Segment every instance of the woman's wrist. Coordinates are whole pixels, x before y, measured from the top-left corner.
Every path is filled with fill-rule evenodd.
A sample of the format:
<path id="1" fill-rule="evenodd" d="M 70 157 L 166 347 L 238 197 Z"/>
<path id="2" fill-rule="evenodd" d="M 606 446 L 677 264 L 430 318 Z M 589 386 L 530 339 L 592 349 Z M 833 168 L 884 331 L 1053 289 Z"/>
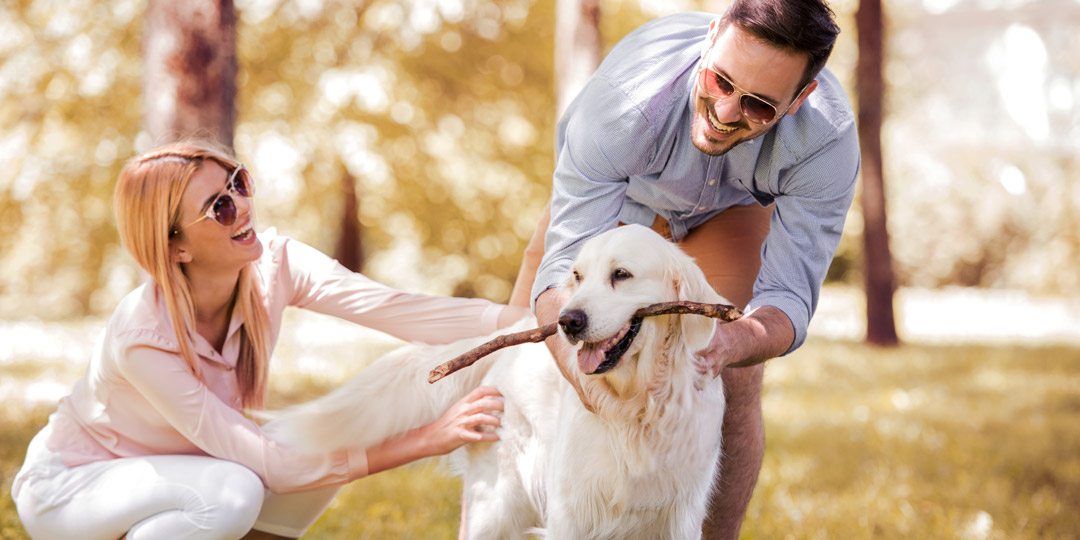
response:
<path id="1" fill-rule="evenodd" d="M 366 454 L 368 465 L 368 474 L 373 474 L 437 454 L 431 443 L 429 424 L 421 427 L 401 433 L 366 449 Z"/>
<path id="2" fill-rule="evenodd" d="M 432 457 L 445 452 L 439 452 L 435 446 L 434 441 L 433 424 L 429 423 L 412 430 L 418 452 L 421 458 L 426 457 Z"/>
<path id="3" fill-rule="evenodd" d="M 484 441 L 491 442 L 498 440 L 498 436 L 494 430 L 500 425 L 499 414 L 503 409 L 503 399 L 496 388 L 488 386 L 482 386 L 475 389 L 450 407 L 441 417 L 426 425 L 401 433 L 367 449 L 366 454 L 368 461 L 369 475 L 423 458 L 446 454 L 467 443 Z"/>
<path id="4" fill-rule="evenodd" d="M 532 314 L 530 310 L 524 307 L 507 305 L 503 307 L 497 319 L 497 327 L 501 329 L 512 325 Z"/>

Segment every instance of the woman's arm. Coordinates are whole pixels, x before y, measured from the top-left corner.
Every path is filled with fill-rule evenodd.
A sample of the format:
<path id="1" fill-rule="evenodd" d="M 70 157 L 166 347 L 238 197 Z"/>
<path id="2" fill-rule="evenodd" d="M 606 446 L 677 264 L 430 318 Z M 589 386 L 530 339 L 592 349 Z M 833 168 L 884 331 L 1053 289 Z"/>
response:
<path id="1" fill-rule="evenodd" d="M 208 455 L 237 462 L 255 471 L 272 492 L 284 493 L 343 483 L 368 474 L 363 448 L 354 448 L 329 452 L 306 452 L 280 444 L 266 436 L 256 423 L 222 400 L 194 375 L 178 354 L 136 344 L 120 351 L 116 358 L 119 371 L 132 387 L 150 403 L 155 413 L 159 415 L 181 435 Z"/>
<path id="2" fill-rule="evenodd" d="M 372 280 L 362 274 L 350 271 L 318 250 L 294 239 L 288 239 L 280 248 L 284 259 L 282 280 L 290 286 L 288 304 L 344 319 L 394 336 L 407 341 L 440 344 L 489 334 L 527 315 L 524 311 L 481 299 L 439 296 L 407 292 L 390 287 Z"/>
<path id="3" fill-rule="evenodd" d="M 469 442 L 491 442 L 499 439 L 493 430 L 500 426 L 500 414 L 503 410 L 502 395 L 493 387 L 479 387 L 453 405 L 437 420 L 429 424 L 392 437 L 366 450 L 369 474 L 373 474 L 424 458 L 445 454 Z"/>
<path id="4" fill-rule="evenodd" d="M 500 330 L 516 323 L 527 317 L 532 316 L 531 310 L 526 307 L 507 305 L 503 307 L 503 308 L 497 320 L 497 325 Z"/>

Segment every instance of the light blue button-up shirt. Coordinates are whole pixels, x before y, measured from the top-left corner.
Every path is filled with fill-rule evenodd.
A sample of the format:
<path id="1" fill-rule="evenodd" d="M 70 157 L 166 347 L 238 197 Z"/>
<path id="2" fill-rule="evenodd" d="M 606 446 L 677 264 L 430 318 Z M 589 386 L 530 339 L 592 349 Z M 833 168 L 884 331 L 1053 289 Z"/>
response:
<path id="1" fill-rule="evenodd" d="M 668 221 L 674 240 L 731 206 L 751 204 L 776 205 L 762 252 L 762 264 L 748 309 L 771 304 L 786 314 L 793 324 L 796 336 L 789 353 L 804 342 L 809 321 L 816 307 L 821 285 L 841 236 L 843 224 L 853 196 L 859 163 L 859 150 L 854 115 L 838 80 L 826 69 L 817 78 L 818 85 L 795 115 L 785 116 L 767 134 L 739 144 L 722 156 L 707 156 L 694 146 L 689 135 L 694 106 L 690 96 L 709 24 L 716 14 L 682 13 L 648 22 L 618 43 L 566 111 L 558 125 L 550 225 L 545 239 L 546 251 L 537 273 L 532 298 L 566 280 L 571 263 L 585 240 L 615 226 L 619 222 L 651 225 L 658 214 Z"/>

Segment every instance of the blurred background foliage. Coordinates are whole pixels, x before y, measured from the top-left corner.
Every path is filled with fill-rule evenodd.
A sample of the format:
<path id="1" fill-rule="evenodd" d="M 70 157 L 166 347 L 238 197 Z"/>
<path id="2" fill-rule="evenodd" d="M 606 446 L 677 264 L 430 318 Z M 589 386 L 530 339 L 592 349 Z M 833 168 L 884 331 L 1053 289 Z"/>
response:
<path id="1" fill-rule="evenodd" d="M 239 77 L 234 148 L 258 178 L 259 227 L 272 226 L 332 254 L 342 233 L 346 176 L 355 177 L 366 274 L 409 290 L 506 300 L 523 247 L 550 193 L 555 102 L 553 55 L 555 6 L 552 0 L 236 0 Z M 967 336 L 979 346 L 910 346 L 888 350 L 815 338 L 799 352 L 800 361 L 769 364 L 765 402 L 769 449 L 743 538 L 1074 538 L 1080 483 L 1076 347 L 986 344 L 1002 310 L 976 302 L 965 312 L 934 290 L 911 319 Z M 1080 128 L 1080 0 L 886 0 L 887 105 L 883 139 L 892 251 L 900 287 L 938 288 L 954 286 L 1008 289 L 1004 304 L 1020 332 L 1071 319 L 1068 309 L 1022 306 L 1023 295 L 1073 296 L 1080 290 Z M 125 159 L 156 144 L 142 129 L 144 0 L 5 0 L 0 3 L 0 323 L 0 362 L 0 538 L 24 538 L 7 489 L 28 441 L 84 367 L 86 345 L 100 329 L 100 319 L 140 278 L 118 241 L 110 208 L 113 183 Z M 459 482 L 424 464 L 384 473 L 347 487 L 309 535 L 313 538 L 454 537 Z M 373 332 L 354 334 L 330 319 L 303 319 L 297 310 L 275 354 L 274 405 L 293 403 L 321 394 L 390 346 Z M 723 11 L 724 0 L 599 0 L 604 48 L 646 20 L 679 10 Z M 862 280 L 862 216 L 856 202 L 828 279 L 858 288 Z M 843 32 L 829 65 L 852 94 L 858 53 L 853 18 L 859 0 L 833 0 Z M 838 318 L 825 301 L 818 323 Z M 59 325 L 25 319 L 66 320 Z"/>
<path id="2" fill-rule="evenodd" d="M 528 0 L 236 0 L 239 68 L 235 149 L 257 176 L 259 221 L 332 254 L 341 228 L 343 175 L 355 176 L 367 275 L 410 290 L 507 300 L 523 248 L 550 192 L 555 101 L 553 71 L 554 3 Z M 1080 3 L 1076 0 L 896 0 L 887 3 L 887 117 L 883 137 L 893 251 L 900 286 L 940 287 L 950 285 L 1022 289 L 1039 295 L 1080 291 L 1080 174 L 1080 131 L 1076 103 L 1080 97 Z M 110 210 L 112 185 L 125 159 L 156 144 L 141 130 L 142 1 L 7 0 L 0 11 L 0 318 L 60 318 L 109 312 L 140 276 L 119 245 Z M 681 10 L 723 11 L 724 1 L 603 0 L 600 28 L 606 49 L 638 24 L 660 15 Z M 852 19 L 856 0 L 832 1 L 844 32 L 829 65 L 850 89 L 857 52 Z M 830 280 L 860 283 L 860 215 L 855 205 Z"/>

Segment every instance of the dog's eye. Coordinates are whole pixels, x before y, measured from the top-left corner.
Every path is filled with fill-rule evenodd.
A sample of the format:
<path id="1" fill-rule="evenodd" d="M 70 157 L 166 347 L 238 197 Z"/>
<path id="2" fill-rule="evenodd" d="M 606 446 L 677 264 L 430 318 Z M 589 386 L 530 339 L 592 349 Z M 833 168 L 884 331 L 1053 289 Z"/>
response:
<path id="1" fill-rule="evenodd" d="M 574 282 L 580 284 L 582 280 L 582 277 L 578 271 L 574 270 L 572 274 Z"/>
<path id="2" fill-rule="evenodd" d="M 612 272 L 611 276 L 611 280 L 613 287 L 616 282 L 625 280 L 629 279 L 633 277 L 630 272 L 623 268 L 617 268 Z"/>

